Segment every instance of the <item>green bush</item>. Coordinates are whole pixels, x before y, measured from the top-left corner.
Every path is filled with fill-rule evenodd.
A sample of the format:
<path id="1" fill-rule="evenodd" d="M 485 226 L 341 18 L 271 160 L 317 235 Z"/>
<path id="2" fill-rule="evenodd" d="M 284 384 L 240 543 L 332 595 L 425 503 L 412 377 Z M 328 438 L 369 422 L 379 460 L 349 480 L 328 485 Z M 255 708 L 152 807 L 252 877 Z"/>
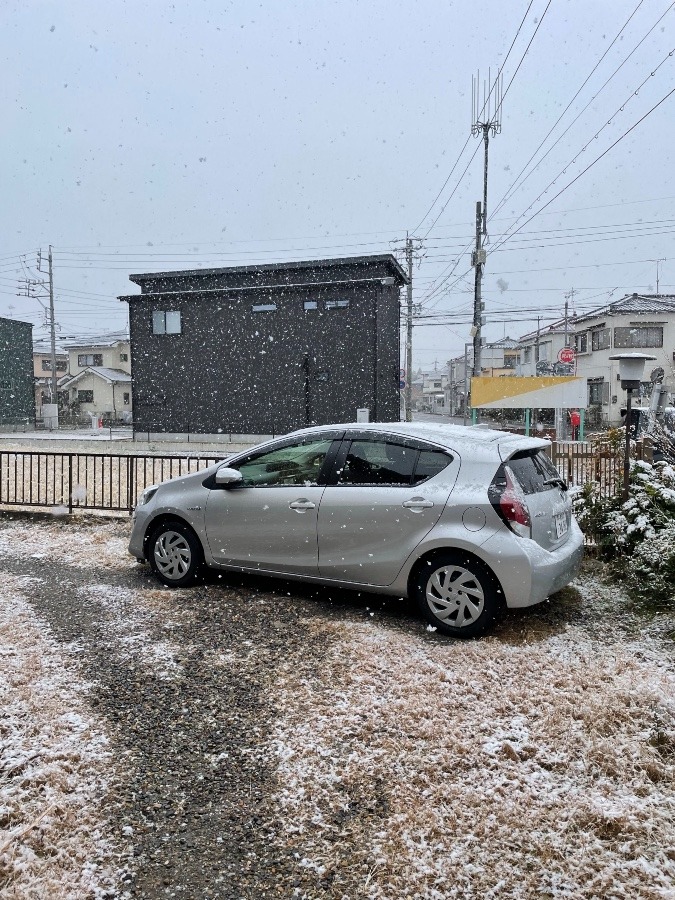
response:
<path id="1" fill-rule="evenodd" d="M 575 514 L 582 529 L 588 534 L 593 536 L 602 555 L 612 561 L 612 576 L 622 581 L 635 597 L 659 603 L 675 603 L 675 468 L 667 461 L 652 465 L 638 461 L 632 464 L 630 475 L 630 497 L 625 503 L 621 497 L 603 498 L 594 484 L 587 484 L 574 499 Z"/>

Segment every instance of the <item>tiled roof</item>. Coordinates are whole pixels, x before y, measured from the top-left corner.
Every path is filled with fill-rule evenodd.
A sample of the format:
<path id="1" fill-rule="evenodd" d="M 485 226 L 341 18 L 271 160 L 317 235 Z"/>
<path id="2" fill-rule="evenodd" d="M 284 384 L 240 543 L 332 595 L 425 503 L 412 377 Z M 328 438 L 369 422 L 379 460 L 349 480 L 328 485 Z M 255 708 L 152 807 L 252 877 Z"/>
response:
<path id="1" fill-rule="evenodd" d="M 675 295 L 646 295 L 633 293 L 593 311 L 577 317 L 575 323 L 617 314 L 658 314 L 675 313 Z"/>
<path id="2" fill-rule="evenodd" d="M 78 381 L 87 375 L 92 374 L 102 378 L 109 383 L 131 383 L 131 375 L 121 370 L 104 367 L 94 367 L 90 366 L 83 369 L 83 371 L 74 376 L 65 376 L 63 380 L 63 386 L 69 385 Z"/>

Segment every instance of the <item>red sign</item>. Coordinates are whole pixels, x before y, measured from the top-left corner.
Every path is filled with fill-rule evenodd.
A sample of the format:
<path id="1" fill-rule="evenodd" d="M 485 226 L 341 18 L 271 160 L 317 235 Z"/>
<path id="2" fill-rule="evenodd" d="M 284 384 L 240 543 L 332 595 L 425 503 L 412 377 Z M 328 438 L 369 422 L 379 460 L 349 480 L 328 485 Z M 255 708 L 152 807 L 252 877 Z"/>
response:
<path id="1" fill-rule="evenodd" d="M 575 359 L 575 349 L 567 347 L 560 350 L 558 354 L 558 359 L 561 363 L 570 364 L 574 363 Z"/>

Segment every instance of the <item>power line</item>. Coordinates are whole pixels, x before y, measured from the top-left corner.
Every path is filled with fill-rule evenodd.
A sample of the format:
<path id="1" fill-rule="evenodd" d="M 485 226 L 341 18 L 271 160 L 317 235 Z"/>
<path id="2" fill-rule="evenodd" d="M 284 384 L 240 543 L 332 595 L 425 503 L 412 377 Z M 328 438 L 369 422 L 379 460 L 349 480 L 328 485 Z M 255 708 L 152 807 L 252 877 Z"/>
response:
<path id="1" fill-rule="evenodd" d="M 538 210 L 518 228 L 513 232 L 502 239 L 501 244 L 498 244 L 495 250 L 508 241 L 553 202 L 560 196 L 587 172 L 619 143 L 626 137 L 671 96 L 675 91 L 674 87 L 646 113 L 595 159 L 573 179 L 566 185 L 539 210 Z"/>
<path id="2" fill-rule="evenodd" d="M 627 98 L 588 142 L 575 154 L 573 158 L 555 177 L 539 195 L 513 223 L 510 227 L 512 228 L 517 222 L 548 190 L 567 169 L 576 162 L 577 158 L 588 148 L 593 141 L 597 139 L 604 129 L 610 125 L 615 117 L 621 112 L 623 112 L 626 105 L 636 96 L 642 88 L 673 55 L 675 52 L 673 48 L 640 84 L 637 88 L 633 90 Z M 522 185 L 526 179 L 523 179 Z M 536 169 L 532 168 L 532 172 Z"/>
<path id="3" fill-rule="evenodd" d="M 513 189 L 518 183 L 520 178 L 572 105 L 597 69 L 610 51 L 641 6 L 644 0 L 640 1 L 619 31 L 577 91 L 532 155 L 506 192 L 495 208 L 493 215 L 496 215 L 509 198 Z M 545 157 L 542 157 L 537 166 L 542 162 Z M 554 143 L 547 153 L 552 149 L 556 144 Z M 532 170 L 532 172 L 536 169 L 536 165 Z"/>
<path id="4" fill-rule="evenodd" d="M 435 198 L 413 233 L 417 232 L 421 227 L 445 189 L 455 170 L 470 141 L 471 135 L 469 135 L 458 156 L 449 174 Z M 512 50 L 533 4 L 534 0 L 530 0 L 527 8 L 523 16 L 513 39 L 502 64 L 499 68 L 495 82 L 491 87 L 486 103 L 488 102 L 491 95 L 509 58 Z M 465 170 L 447 202 L 441 211 L 440 216 L 447 205 L 447 204 L 456 191 L 466 172 Z M 427 233 L 432 229 L 438 220 L 438 216 Z M 473 160 L 474 154 L 469 163 Z"/>
<path id="5" fill-rule="evenodd" d="M 501 97 L 500 106 L 502 105 L 505 98 L 531 46 L 551 4 L 552 0 L 548 0 L 547 5 L 537 24 L 537 26 L 526 48 L 517 67 Z"/>

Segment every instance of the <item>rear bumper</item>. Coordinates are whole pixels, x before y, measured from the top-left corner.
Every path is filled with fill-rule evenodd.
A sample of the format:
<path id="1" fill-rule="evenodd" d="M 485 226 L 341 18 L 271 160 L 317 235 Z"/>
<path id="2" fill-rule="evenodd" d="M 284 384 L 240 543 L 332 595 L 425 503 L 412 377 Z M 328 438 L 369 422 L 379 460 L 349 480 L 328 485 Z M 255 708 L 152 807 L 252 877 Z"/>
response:
<path id="1" fill-rule="evenodd" d="M 500 548 L 497 565 L 493 566 L 495 573 L 500 580 L 504 593 L 506 604 L 509 608 L 519 608 L 534 605 L 541 602 L 554 593 L 569 584 L 577 576 L 583 557 L 584 537 L 576 521 L 572 518 L 568 540 L 563 546 L 554 551 L 547 551 L 531 540 L 519 539 L 510 542 L 509 553 Z M 486 551 L 490 551 L 490 540 L 482 547 Z"/>

